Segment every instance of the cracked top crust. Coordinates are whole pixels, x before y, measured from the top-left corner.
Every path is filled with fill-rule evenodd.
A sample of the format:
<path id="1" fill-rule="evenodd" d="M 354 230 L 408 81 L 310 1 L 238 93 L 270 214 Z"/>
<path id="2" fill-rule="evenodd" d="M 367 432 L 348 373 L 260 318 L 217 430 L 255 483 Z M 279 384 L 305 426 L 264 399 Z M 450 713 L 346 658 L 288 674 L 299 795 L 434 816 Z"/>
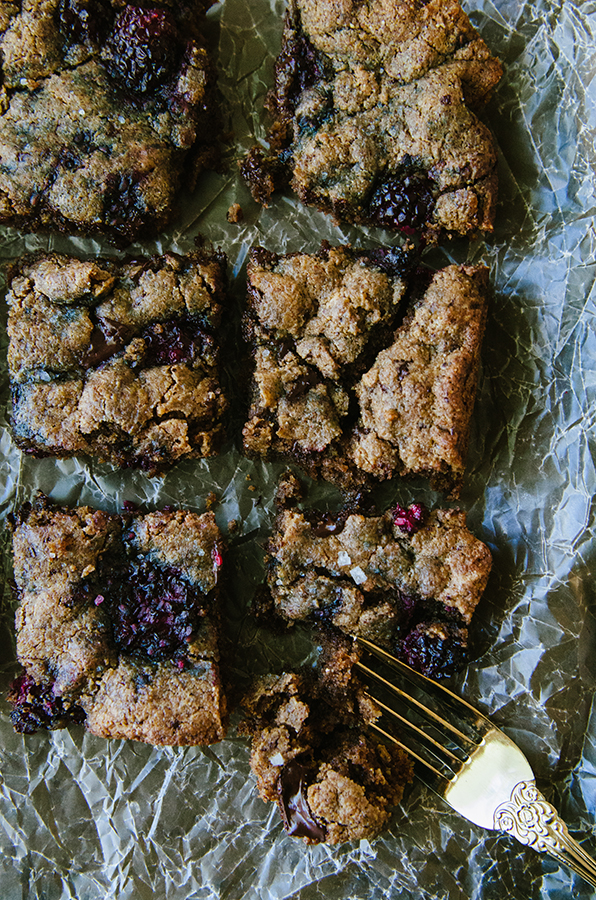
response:
<path id="1" fill-rule="evenodd" d="M 223 254 L 194 254 L 184 257 L 171 253 L 164 256 L 118 264 L 109 260 L 83 261 L 57 254 L 23 259 L 12 268 L 8 296 L 9 369 L 13 393 L 12 425 L 19 447 L 34 454 L 66 456 L 84 452 L 121 465 L 136 465 L 152 474 L 182 458 L 213 455 L 219 448 L 225 402 L 218 378 L 218 332 L 224 299 L 225 265 Z"/>
<path id="2" fill-rule="evenodd" d="M 457 611 L 467 625 L 485 587 L 491 564 L 489 549 L 470 533 L 466 525 L 466 514 L 460 510 L 437 509 L 429 513 L 423 527 L 409 536 L 396 525 L 390 511 L 382 516 L 349 515 L 336 533 L 321 534 L 302 512 L 290 509 L 281 511 L 270 547 L 271 567 L 268 582 L 278 609 L 287 619 L 298 620 L 328 606 L 332 623 L 351 633 L 372 639 L 378 628 L 393 629 L 395 616 L 373 615 L 373 600 L 384 594 L 389 603 L 394 592 L 437 603 Z"/>
<path id="3" fill-rule="evenodd" d="M 436 239 L 441 232 L 464 234 L 492 231 L 497 191 L 496 154 L 492 135 L 475 113 L 484 106 L 503 71 L 455 0 L 366 0 L 290 0 L 281 51 L 276 64 L 276 81 L 267 103 L 274 119 L 268 138 L 278 163 L 254 150 L 243 170 L 256 200 L 266 203 L 272 190 L 288 177 L 301 200 L 349 221 L 423 233 L 427 240 Z"/>
<path id="4" fill-rule="evenodd" d="M 492 563 L 489 548 L 468 530 L 465 511 L 453 509 L 428 510 L 422 503 L 413 503 L 407 509 L 398 506 L 381 514 L 349 501 L 335 514 L 301 508 L 302 489 L 294 476 L 288 474 L 279 485 L 277 522 L 268 548 L 267 589 L 260 602 L 263 612 L 270 616 L 276 614 L 288 623 L 306 621 L 334 634 L 336 628 L 348 635 L 365 638 L 385 647 L 394 655 L 431 678 L 446 677 L 463 665 L 469 624 L 487 583 Z"/>
<path id="5" fill-rule="evenodd" d="M 2 62 L 2 86 L 0 90 L 0 221 L 26 229 L 105 234 L 121 244 L 159 233 L 172 216 L 176 194 L 182 185 L 192 190 L 198 173 L 214 161 L 215 124 L 213 90 L 214 74 L 200 34 L 205 3 L 190 1 L 182 4 L 154 3 L 150 9 L 104 0 L 24 0 L 22 4 L 3 3 L 0 18 L 0 51 Z"/>
<path id="6" fill-rule="evenodd" d="M 222 556 L 222 540 L 212 512 L 200 514 L 174 510 L 146 514 L 111 515 L 85 506 L 73 509 L 54 507 L 44 498 L 22 507 L 13 525 L 14 572 L 20 601 L 16 615 L 17 656 L 25 671 L 20 678 L 18 696 L 13 695 L 13 721 L 18 730 L 29 732 L 39 726 L 56 727 L 71 721 L 84 721 L 88 731 L 99 736 L 134 739 L 161 745 L 211 743 L 224 737 L 225 704 L 218 675 L 218 614 L 215 600 Z M 38 709 L 40 694 L 48 696 L 44 708 Z"/>
<path id="7" fill-rule="evenodd" d="M 254 354 L 254 374 L 248 420 L 243 431 L 246 452 L 265 457 L 295 460 L 312 473 L 349 486 L 396 475 L 427 475 L 434 485 L 457 496 L 463 477 L 486 316 L 488 281 L 485 267 L 450 267 L 428 275 L 429 284 L 420 273 L 412 277 L 396 250 L 356 251 L 339 247 L 323 249 L 318 255 L 296 254 L 278 256 L 259 249 L 252 252 L 248 267 L 249 294 L 246 330 Z"/>

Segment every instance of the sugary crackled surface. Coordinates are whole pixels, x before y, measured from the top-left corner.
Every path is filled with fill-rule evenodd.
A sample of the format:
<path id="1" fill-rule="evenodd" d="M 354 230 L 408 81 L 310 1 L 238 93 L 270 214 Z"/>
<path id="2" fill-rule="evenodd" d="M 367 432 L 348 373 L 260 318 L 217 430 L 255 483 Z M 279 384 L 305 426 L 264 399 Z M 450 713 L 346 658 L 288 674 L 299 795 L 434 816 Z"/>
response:
<path id="1" fill-rule="evenodd" d="M 278 456 L 299 461 L 313 473 L 346 485 L 365 481 L 370 476 L 383 480 L 395 474 L 424 474 L 437 486 L 457 494 L 463 475 L 487 309 L 488 279 L 485 267 L 451 266 L 431 275 L 428 287 L 420 276 L 411 278 L 396 251 L 371 251 L 369 255 L 338 246 L 315 255 L 299 254 L 279 256 L 255 249 L 248 264 L 249 302 L 246 331 L 254 355 L 254 374 L 248 420 L 243 431 L 246 451 L 268 458 Z"/>
<path id="2" fill-rule="evenodd" d="M 246 701 L 247 719 L 245 728 L 251 735 L 251 769 L 256 777 L 259 793 L 264 800 L 277 802 L 288 834 L 303 838 L 308 843 L 326 842 L 331 844 L 374 837 L 388 825 L 393 807 L 401 801 L 405 784 L 411 777 L 411 768 L 404 754 L 395 747 L 389 748 L 366 733 L 346 711 L 330 705 L 322 698 L 316 685 L 305 675 L 287 673 L 262 678 Z"/>
<path id="3" fill-rule="evenodd" d="M 465 511 L 454 509 L 428 510 L 419 503 L 405 509 L 398 507 L 381 515 L 349 510 L 349 505 L 336 516 L 300 510 L 296 504 L 297 495 L 286 487 L 269 549 L 267 582 L 275 611 L 289 622 L 306 620 L 341 629 L 348 634 L 364 637 L 386 646 L 391 652 L 431 677 L 447 676 L 461 665 L 467 641 L 467 627 L 487 583 L 491 565 L 490 550 L 467 529 Z"/>
<path id="4" fill-rule="evenodd" d="M 456 0 L 366 0 L 291 0 L 288 10 L 281 53 L 277 59 L 275 85 L 267 103 L 275 119 L 268 138 L 279 159 L 271 166 L 256 150 L 248 159 L 243 170 L 256 200 L 266 202 L 275 184 L 284 181 L 282 164 L 291 171 L 291 185 L 304 203 L 313 204 L 341 219 L 424 233 L 431 239 L 443 231 L 461 234 L 492 231 L 497 191 L 496 156 L 493 135 L 475 115 L 485 104 L 502 73 L 502 66 L 473 28 Z"/>
<path id="5" fill-rule="evenodd" d="M 84 507 L 74 509 L 55 507 L 43 499 L 22 508 L 13 525 L 14 572 L 20 601 L 16 615 L 17 656 L 25 671 L 12 687 L 13 721 L 16 729 L 28 733 L 40 727 L 58 727 L 70 721 L 84 721 L 87 731 L 103 737 L 133 739 L 159 745 L 208 744 L 223 739 L 226 708 L 219 678 L 217 587 L 222 559 L 221 536 L 212 513 L 173 511 L 117 516 Z"/>
<path id="6" fill-rule="evenodd" d="M 8 296 L 9 369 L 13 396 L 12 427 L 20 448 L 37 455 L 91 454 L 119 465 L 136 465 L 151 474 L 182 458 L 213 455 L 218 449 L 222 435 L 222 418 L 226 405 L 218 375 L 218 331 L 224 298 L 225 258 L 222 253 L 182 255 L 172 254 L 120 264 L 104 260 L 84 261 L 57 254 L 21 259 L 11 269 Z"/>
<path id="7" fill-rule="evenodd" d="M 0 11 L 0 50 L 2 62 L 2 86 L 0 96 L 0 222 L 27 229 L 106 234 L 122 243 L 159 233 L 172 215 L 175 197 L 180 185 L 192 190 L 198 172 L 213 160 L 214 127 L 213 72 L 200 33 L 205 3 L 195 0 L 182 4 L 152 3 L 150 7 L 99 0 L 25 0 L 21 3 L 4 2 Z"/>

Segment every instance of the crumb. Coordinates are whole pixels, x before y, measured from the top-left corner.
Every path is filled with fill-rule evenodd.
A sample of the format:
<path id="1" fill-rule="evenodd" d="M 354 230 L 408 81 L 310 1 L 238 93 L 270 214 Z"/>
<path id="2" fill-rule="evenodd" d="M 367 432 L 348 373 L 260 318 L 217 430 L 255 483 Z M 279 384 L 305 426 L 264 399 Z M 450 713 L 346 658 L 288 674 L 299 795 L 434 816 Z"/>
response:
<path id="1" fill-rule="evenodd" d="M 227 221 L 233 224 L 238 224 L 242 222 L 244 218 L 244 214 L 242 208 L 239 203 L 233 203 L 229 208 L 227 212 Z"/>

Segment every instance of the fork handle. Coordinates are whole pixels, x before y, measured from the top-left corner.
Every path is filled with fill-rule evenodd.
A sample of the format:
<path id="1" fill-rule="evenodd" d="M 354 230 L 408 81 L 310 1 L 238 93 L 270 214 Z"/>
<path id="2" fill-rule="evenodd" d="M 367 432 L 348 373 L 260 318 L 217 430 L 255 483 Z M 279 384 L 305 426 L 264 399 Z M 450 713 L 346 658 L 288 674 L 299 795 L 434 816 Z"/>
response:
<path id="1" fill-rule="evenodd" d="M 511 835 L 523 844 L 527 845 L 540 852 L 548 853 L 560 862 L 566 865 L 596 888 L 596 863 L 569 834 L 568 828 L 555 809 L 538 790 L 534 781 L 519 782 L 512 792 L 510 801 L 501 804 L 494 813 L 494 827 Z"/>

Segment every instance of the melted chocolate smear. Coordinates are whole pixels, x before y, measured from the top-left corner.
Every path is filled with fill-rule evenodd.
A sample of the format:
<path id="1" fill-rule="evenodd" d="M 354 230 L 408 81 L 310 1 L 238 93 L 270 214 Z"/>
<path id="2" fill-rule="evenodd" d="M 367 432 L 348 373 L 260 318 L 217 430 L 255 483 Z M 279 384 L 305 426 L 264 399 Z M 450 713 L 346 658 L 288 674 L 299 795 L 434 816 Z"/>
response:
<path id="1" fill-rule="evenodd" d="M 294 382 L 292 384 L 286 395 L 288 402 L 294 402 L 300 399 L 308 393 L 312 388 L 321 383 L 322 378 L 318 370 L 309 367 L 309 369 Z"/>
<path id="2" fill-rule="evenodd" d="M 97 322 L 92 333 L 89 347 L 83 359 L 82 363 L 85 368 L 96 367 L 123 349 L 134 334 L 134 328 L 107 318 L 98 317 Z"/>
<path id="3" fill-rule="evenodd" d="M 328 512 L 319 512 L 314 510 L 304 514 L 311 527 L 314 535 L 320 538 L 339 533 L 343 530 L 347 519 L 347 513 L 342 512 L 335 514 Z"/>
<path id="4" fill-rule="evenodd" d="M 309 807 L 306 795 L 307 786 L 306 781 L 311 771 L 307 766 L 293 761 L 282 768 L 278 782 L 278 800 L 284 826 L 289 835 L 300 837 L 306 837 L 316 842 L 324 841 L 326 837 L 326 831 L 314 818 Z"/>
<path id="5" fill-rule="evenodd" d="M 148 366 L 172 365 L 191 361 L 196 358 L 206 359 L 214 355 L 215 344 L 214 339 L 197 324 L 183 319 L 150 325 L 138 335 L 144 340 L 145 348 L 142 362 Z M 96 367 L 124 349 L 135 334 L 135 328 L 108 318 L 99 317 L 92 333 L 89 347 L 82 361 L 84 368 Z"/>
<path id="6" fill-rule="evenodd" d="M 298 28 L 289 33 L 285 40 L 275 66 L 278 101 L 286 115 L 291 114 L 296 107 L 303 92 L 318 84 L 324 78 L 326 66 L 324 58 L 310 42 L 304 33 Z"/>

